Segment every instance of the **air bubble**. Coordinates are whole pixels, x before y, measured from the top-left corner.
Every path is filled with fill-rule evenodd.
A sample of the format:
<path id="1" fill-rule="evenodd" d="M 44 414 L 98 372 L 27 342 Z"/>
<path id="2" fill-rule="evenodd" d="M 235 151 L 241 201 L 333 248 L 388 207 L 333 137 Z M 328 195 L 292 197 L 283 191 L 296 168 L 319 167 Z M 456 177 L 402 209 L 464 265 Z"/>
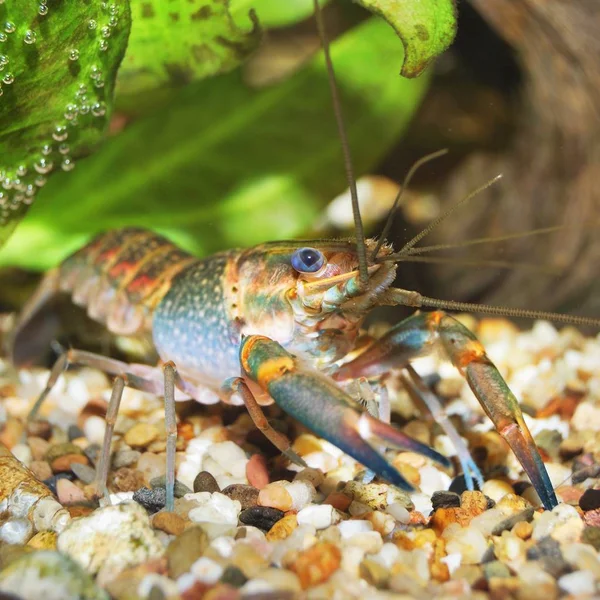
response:
<path id="1" fill-rule="evenodd" d="M 90 105 L 88 104 L 81 104 L 79 108 L 79 112 L 81 115 L 85 115 L 89 113 L 90 111 Z"/>
<path id="2" fill-rule="evenodd" d="M 46 178 L 41 175 L 40 175 L 35 178 L 34 182 L 36 186 L 41 188 L 42 187 L 46 184 L 47 180 Z"/>
<path id="3" fill-rule="evenodd" d="M 93 80 L 100 78 L 102 75 L 101 71 L 97 65 L 92 65 L 90 73 L 90 78 Z"/>
<path id="4" fill-rule="evenodd" d="M 6 21 L 4 25 L 4 31 L 9 34 L 13 33 L 14 32 L 16 28 L 14 23 L 10 21 Z"/>
<path id="5" fill-rule="evenodd" d="M 117 16 L 119 12 L 119 10 L 116 4 L 111 4 L 109 7 L 109 13 L 114 16 Z"/>
<path id="6" fill-rule="evenodd" d="M 47 174 L 52 171 L 53 167 L 53 162 L 45 158 L 40 158 L 35 164 L 34 162 L 34 167 L 37 172 L 41 174 Z"/>
<path id="7" fill-rule="evenodd" d="M 4 92 L 0 84 L 0 96 L 2 96 Z"/>
<path id="8" fill-rule="evenodd" d="M 13 183 L 11 178 L 10 177 L 6 177 L 2 182 L 2 187 L 6 190 L 10 190 L 12 187 Z"/>
<path id="9" fill-rule="evenodd" d="M 108 50 L 109 45 L 107 41 L 103 39 L 104 40 L 100 40 L 99 45 L 99 47 L 100 51 L 105 52 Z"/>
<path id="10" fill-rule="evenodd" d="M 11 85 L 14 81 L 14 75 L 10 72 L 9 72 L 5 74 L 2 79 L 2 82 L 7 85 Z"/>
<path id="11" fill-rule="evenodd" d="M 4 32 L 0 32 L 0 43 L 4 43 L 5 42 L 8 40 L 8 36 Z"/>
<path id="12" fill-rule="evenodd" d="M 24 177 L 27 173 L 27 167 L 24 165 L 20 165 L 16 168 L 16 172 L 19 177 Z"/>
<path id="13" fill-rule="evenodd" d="M 109 38 L 111 34 L 110 28 L 107 26 L 103 26 L 101 29 L 101 33 L 102 37 L 107 38 Z"/>
<path id="14" fill-rule="evenodd" d="M 97 88 L 101 88 L 104 87 L 104 80 L 100 78 L 94 82 L 94 86 Z"/>
<path id="15" fill-rule="evenodd" d="M 4 66 L 5 65 L 9 63 L 9 59 L 7 55 L 2 55 L 4 54 L 0 55 L 0 65 Z"/>
<path id="16" fill-rule="evenodd" d="M 26 44 L 30 45 L 35 44 L 37 39 L 37 34 L 33 31 L 28 29 L 25 33 L 23 40 Z"/>
<path id="17" fill-rule="evenodd" d="M 71 171 L 75 166 L 75 164 L 73 160 L 67 157 L 62 161 L 61 165 L 61 169 L 64 171 Z"/>
<path id="18" fill-rule="evenodd" d="M 60 144 L 58 149 L 59 153 L 65 155 L 69 153 L 70 149 L 69 145 L 64 143 L 62 144 Z"/>
<path id="19" fill-rule="evenodd" d="M 68 134 L 66 126 L 62 125 L 57 125 L 54 129 L 52 136 L 53 139 L 60 142 L 66 140 L 68 136 Z"/>
<path id="20" fill-rule="evenodd" d="M 109 19 L 108 24 L 109 22 L 109 27 L 114 28 L 117 26 L 118 22 L 118 18 L 115 16 L 111 16 Z"/>
<path id="21" fill-rule="evenodd" d="M 65 110 L 64 116 L 67 120 L 71 121 L 76 118 L 76 117 L 78 113 L 78 106 L 74 104 L 70 103 L 66 105 Z"/>
<path id="22" fill-rule="evenodd" d="M 91 30 L 95 30 L 97 27 L 97 23 L 94 19 L 90 19 L 88 22 L 88 28 Z"/>
<path id="23" fill-rule="evenodd" d="M 25 191 L 25 195 L 29 197 L 31 197 L 35 195 L 36 191 L 35 186 L 32 184 L 28 184 L 26 187 Z"/>
<path id="24" fill-rule="evenodd" d="M 97 102 L 92 105 L 91 110 L 93 116 L 98 117 L 104 116 L 106 112 L 106 107 L 104 103 L 102 102 Z"/>
<path id="25" fill-rule="evenodd" d="M 69 60 L 73 61 L 77 61 L 79 58 L 80 54 L 78 49 L 74 48 L 69 50 Z"/>
<path id="26" fill-rule="evenodd" d="M 42 147 L 41 151 L 44 156 L 47 156 L 51 154 L 53 150 L 51 145 L 47 144 L 46 144 Z"/>
<path id="27" fill-rule="evenodd" d="M 40 4 L 40 5 L 38 8 L 38 13 L 39 15 L 44 16 L 48 14 L 48 7 L 44 4 Z"/>

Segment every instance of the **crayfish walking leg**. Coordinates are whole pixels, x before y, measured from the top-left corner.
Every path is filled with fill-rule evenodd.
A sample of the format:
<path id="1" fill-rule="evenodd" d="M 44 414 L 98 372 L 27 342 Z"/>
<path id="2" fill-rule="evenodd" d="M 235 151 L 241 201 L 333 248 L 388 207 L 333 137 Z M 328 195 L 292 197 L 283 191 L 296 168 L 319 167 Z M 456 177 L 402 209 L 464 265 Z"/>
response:
<path id="1" fill-rule="evenodd" d="M 510 446 L 531 480 L 545 508 L 551 510 L 558 502 L 542 459 L 524 419 L 519 403 L 475 336 L 456 319 L 439 310 L 431 313 L 420 313 L 408 318 L 397 325 L 353 360 L 343 365 L 333 374 L 334 379 L 342 381 L 358 377 L 380 377 L 392 370 L 406 366 L 410 360 L 432 349 L 434 344 L 440 344 L 453 364 L 465 378 L 478 400 L 498 431 Z"/>

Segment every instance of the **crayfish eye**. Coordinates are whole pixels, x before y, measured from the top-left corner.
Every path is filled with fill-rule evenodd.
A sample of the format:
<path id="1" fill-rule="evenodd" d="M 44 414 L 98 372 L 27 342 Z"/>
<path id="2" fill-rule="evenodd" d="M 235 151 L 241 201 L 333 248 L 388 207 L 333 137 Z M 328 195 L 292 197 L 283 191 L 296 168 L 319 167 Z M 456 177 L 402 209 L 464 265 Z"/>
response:
<path id="1" fill-rule="evenodd" d="M 325 263 L 325 257 L 321 252 L 313 248 L 305 247 L 294 252 L 291 259 L 292 268 L 301 273 L 314 273 L 320 270 Z"/>

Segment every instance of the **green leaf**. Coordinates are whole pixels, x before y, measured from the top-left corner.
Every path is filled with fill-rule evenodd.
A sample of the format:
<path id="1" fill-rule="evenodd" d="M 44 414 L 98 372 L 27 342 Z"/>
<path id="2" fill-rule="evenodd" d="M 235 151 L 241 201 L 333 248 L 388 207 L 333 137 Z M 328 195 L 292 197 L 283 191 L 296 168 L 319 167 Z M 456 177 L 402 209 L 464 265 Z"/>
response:
<path id="1" fill-rule="evenodd" d="M 255 11 L 262 27 L 266 29 L 291 26 L 312 16 L 314 9 L 314 0 L 230 0 L 230 10 L 232 15 L 237 22 L 241 17 L 245 17 L 251 8 Z M 331 0 L 319 0 L 320 6 L 324 6 Z"/>
<path id="2" fill-rule="evenodd" d="M 97 231 L 129 225 L 150 227 L 168 233 L 186 247 L 199 254 L 270 239 L 291 238 L 309 230 L 324 204 L 347 187 L 324 63 L 320 54 L 282 84 L 257 91 L 245 86 L 239 71 L 193 84 L 181 90 L 175 102 L 162 113 L 136 122 L 110 141 L 71 177 L 56 178 L 44 191 L 45 199 L 36 205 L 0 255 L 0 264 L 42 268 L 50 267 Z M 393 31 L 381 19 L 370 19 L 334 42 L 331 47 L 357 173 L 369 171 L 397 140 L 427 88 L 427 78 L 408 80 L 397 77 L 391 57 L 402 53 Z"/>
<path id="3" fill-rule="evenodd" d="M 0 246 L 29 207 L 51 172 L 72 169 L 77 157 L 87 154 L 102 137 L 111 109 L 115 75 L 126 46 L 130 25 L 130 16 L 127 2 L 122 1 L 112 4 L 98 0 L 49 2 L 9 0 L 0 5 L 0 78 L 1 86 L 0 113 Z"/>
<path id="4" fill-rule="evenodd" d="M 445 51 L 453 41 L 457 29 L 455 0 L 354 0 L 359 4 L 376 14 L 380 15 L 394 28 L 401 40 L 405 50 L 405 57 L 402 65 L 401 76 L 411 78 L 419 76 L 430 62 L 437 56 Z"/>
<path id="5" fill-rule="evenodd" d="M 150 93 L 164 85 L 173 86 L 187 84 L 192 81 L 232 70 L 256 47 L 260 39 L 260 34 L 257 20 L 247 10 L 238 22 L 243 24 L 238 27 L 231 17 L 227 0 L 136 0 L 132 5 L 133 26 L 127 51 L 118 76 L 117 89 L 119 100 L 126 96 L 137 96 Z"/>

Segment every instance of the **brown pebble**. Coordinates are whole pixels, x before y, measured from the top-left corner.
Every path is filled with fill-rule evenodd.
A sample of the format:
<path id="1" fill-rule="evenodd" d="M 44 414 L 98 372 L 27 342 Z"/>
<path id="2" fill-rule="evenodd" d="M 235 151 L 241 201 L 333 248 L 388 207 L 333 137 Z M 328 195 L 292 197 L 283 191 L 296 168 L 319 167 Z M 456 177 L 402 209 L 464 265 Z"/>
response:
<path id="1" fill-rule="evenodd" d="M 57 533 L 50 531 L 42 531 L 35 534 L 27 543 L 27 545 L 37 550 L 52 550 L 56 549 Z"/>
<path id="2" fill-rule="evenodd" d="M 72 505 L 66 507 L 71 517 L 74 518 L 89 516 L 96 509 L 92 506 L 80 504 Z"/>
<path id="3" fill-rule="evenodd" d="M 19 442 L 23 433 L 23 426 L 21 422 L 16 419 L 9 417 L 4 424 L 4 426 L 0 432 L 0 442 L 11 449 Z"/>
<path id="4" fill-rule="evenodd" d="M 251 485 L 260 490 L 266 486 L 269 482 L 269 476 L 267 468 L 266 458 L 260 454 L 253 454 L 246 465 L 246 476 L 250 484 Z"/>
<path id="5" fill-rule="evenodd" d="M 516 523 L 512 530 L 513 533 L 518 537 L 524 540 L 529 539 L 531 536 L 533 531 L 533 527 L 531 523 L 526 521 L 521 521 Z"/>
<path id="6" fill-rule="evenodd" d="M 169 544 L 166 551 L 166 555 L 168 563 L 168 568 L 170 576 L 175 579 L 189 570 L 191 566 L 197 559 L 201 557 L 208 546 L 209 542 L 207 534 L 200 526 L 195 525 L 187 528 Z"/>
<path id="7" fill-rule="evenodd" d="M 461 507 L 469 517 L 474 517 L 480 515 L 487 509 L 487 500 L 484 494 L 479 491 L 466 491 L 461 494 Z"/>
<path id="8" fill-rule="evenodd" d="M 266 534 L 266 539 L 271 542 L 286 539 L 298 526 L 297 518 L 295 514 L 290 514 L 285 516 L 274 524 Z"/>
<path id="9" fill-rule="evenodd" d="M 212 474 L 207 471 L 201 471 L 195 478 L 193 484 L 193 490 L 195 493 L 200 492 L 208 492 L 212 493 L 216 492 L 220 492 L 220 488 L 216 480 Z"/>
<path id="10" fill-rule="evenodd" d="M 65 443 L 54 444 L 49 447 L 44 458 L 48 463 L 52 464 L 54 460 L 62 456 L 67 455 L 83 455 L 83 451 L 79 447 L 75 445 L 70 442 L 63 442 Z"/>
<path id="11" fill-rule="evenodd" d="M 241 509 L 244 510 L 253 506 L 256 506 L 258 502 L 259 490 L 250 485 L 238 484 L 232 484 L 223 489 L 222 493 L 233 500 L 238 500 L 241 504 Z"/>
<path id="12" fill-rule="evenodd" d="M 328 504 L 332 506 L 338 510 L 345 513 L 352 502 L 352 499 L 346 495 L 340 492 L 331 492 L 324 501 L 323 504 Z"/>
<path id="13" fill-rule="evenodd" d="M 81 454 L 66 454 L 59 457 L 53 460 L 51 464 L 51 468 L 54 473 L 67 472 L 71 470 L 71 464 L 76 463 L 86 465 L 88 464 L 88 460 L 86 456 Z"/>
<path id="14" fill-rule="evenodd" d="M 266 486 L 259 492 L 258 503 L 261 506 L 274 508 L 285 512 L 291 509 L 293 502 L 292 497 L 285 487 L 278 482 L 274 482 Z"/>
<path id="15" fill-rule="evenodd" d="M 122 467 L 113 474 L 113 485 L 118 488 L 119 491 L 126 492 L 135 491 L 144 486 L 144 477 L 142 473 L 135 469 L 124 467 Z"/>
<path id="16" fill-rule="evenodd" d="M 36 460 L 31 462 L 29 468 L 38 480 L 43 481 L 51 477 L 52 475 L 52 470 L 49 464 L 46 461 Z"/>
<path id="17" fill-rule="evenodd" d="M 42 461 L 50 446 L 49 442 L 44 439 L 34 436 L 32 436 L 27 439 L 27 442 L 31 451 L 33 460 L 36 461 Z"/>
<path id="18" fill-rule="evenodd" d="M 82 502 L 86 500 L 83 490 L 67 479 L 62 478 L 57 480 L 56 484 L 57 496 L 59 502 L 65 506 Z"/>
<path id="19" fill-rule="evenodd" d="M 299 553 L 295 560 L 289 568 L 298 575 L 303 590 L 327 581 L 332 574 L 339 568 L 341 561 L 341 551 L 336 545 L 326 542 L 318 542 L 310 548 Z"/>
<path id="20" fill-rule="evenodd" d="M 52 426 L 47 420 L 38 420 L 32 421 L 27 424 L 27 432 L 30 437 L 37 437 L 41 438 L 45 440 L 49 440 L 52 434 Z"/>
<path id="21" fill-rule="evenodd" d="M 137 423 L 126 432 L 124 438 L 125 443 L 132 447 L 145 447 L 155 440 L 159 434 L 158 428 L 153 425 L 145 423 Z"/>
<path id="22" fill-rule="evenodd" d="M 152 522 L 153 527 L 171 535 L 180 535 L 184 530 L 186 526 L 186 521 L 181 517 L 175 513 L 163 512 L 159 512 L 154 515 Z"/>
<path id="23" fill-rule="evenodd" d="M 80 429 L 84 430 L 84 424 L 90 416 L 98 416 L 104 419 L 105 418 L 108 406 L 108 402 L 100 397 L 94 397 L 88 401 L 79 414 L 77 418 L 77 424 Z"/>

